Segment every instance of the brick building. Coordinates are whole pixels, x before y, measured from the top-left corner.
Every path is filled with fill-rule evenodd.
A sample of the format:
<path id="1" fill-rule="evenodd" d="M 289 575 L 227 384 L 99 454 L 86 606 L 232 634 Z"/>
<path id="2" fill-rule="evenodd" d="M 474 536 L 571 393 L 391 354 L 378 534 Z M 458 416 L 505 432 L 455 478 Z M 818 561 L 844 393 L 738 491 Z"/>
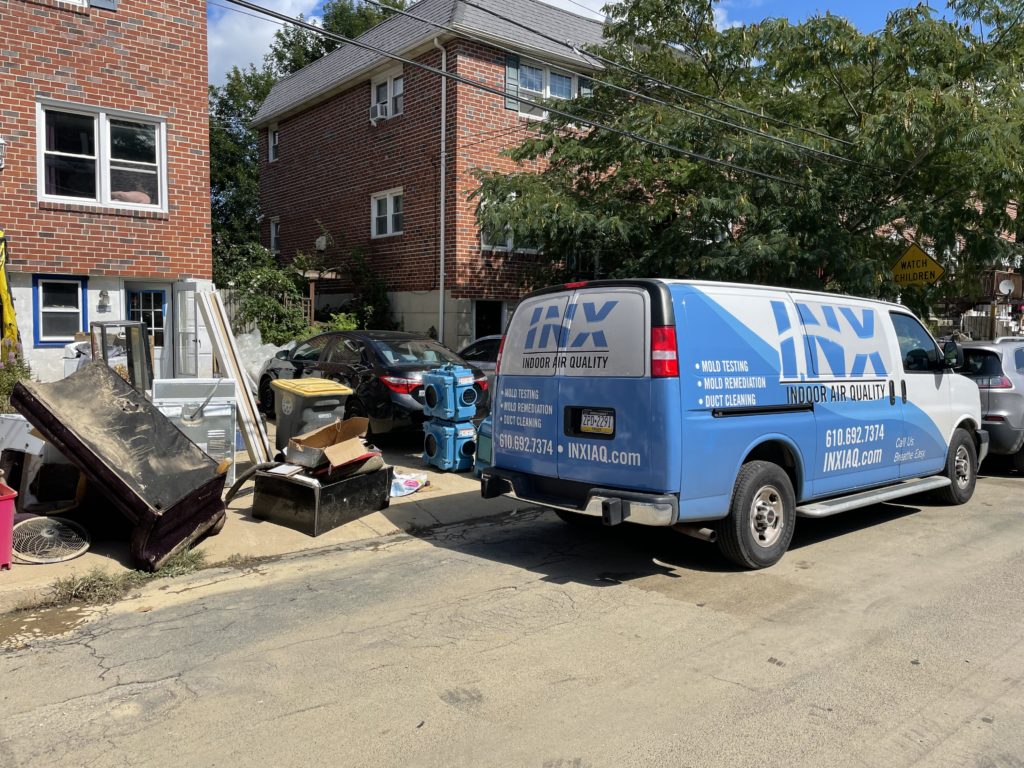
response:
<path id="1" fill-rule="evenodd" d="M 454 348 L 475 337 L 503 331 L 508 312 L 520 296 L 524 263 L 531 251 L 501 238 L 482 236 L 476 224 L 476 201 L 468 198 L 478 185 L 474 173 L 479 170 L 513 171 L 516 165 L 499 152 L 520 142 L 543 113 L 516 100 L 447 79 L 443 132 L 441 76 L 350 45 L 344 46 L 275 85 L 253 122 L 261 136 L 261 193 L 264 243 L 288 260 L 298 252 L 316 253 L 318 238 L 327 264 L 344 264 L 350 250 L 359 247 L 388 286 L 393 318 L 407 331 L 441 331 L 441 262 L 444 255 L 443 341 Z M 410 14 L 453 28 L 457 33 L 397 14 L 365 33 L 359 40 L 415 61 L 528 98 L 574 97 L 591 64 L 571 50 L 491 14 L 488 9 L 558 39 L 585 45 L 602 41 L 602 24 L 533 0 L 422 0 L 408 9 Z M 340 304 L 347 286 L 343 282 L 320 291 L 318 304 Z M 325 228 L 332 237 L 320 239 Z"/>
<path id="2" fill-rule="evenodd" d="M 6 145 L 5 164 L 0 173 L 0 226 L 8 236 L 9 274 L 23 343 L 36 375 L 47 381 L 63 376 L 64 346 L 95 319 L 145 319 L 154 342 L 157 376 L 192 375 L 209 366 L 208 355 L 201 358 L 190 291 L 210 286 L 211 270 L 207 82 L 206 3 L 193 0 L 0 0 L 0 83 L 0 134 Z"/>

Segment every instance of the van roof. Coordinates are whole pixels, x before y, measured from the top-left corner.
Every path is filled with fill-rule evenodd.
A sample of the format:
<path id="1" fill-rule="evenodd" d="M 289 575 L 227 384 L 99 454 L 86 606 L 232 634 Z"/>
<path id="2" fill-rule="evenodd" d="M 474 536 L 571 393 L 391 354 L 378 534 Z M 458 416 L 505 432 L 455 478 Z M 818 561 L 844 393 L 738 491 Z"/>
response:
<path id="1" fill-rule="evenodd" d="M 625 278 L 582 281 L 550 286 L 531 292 L 527 297 L 586 287 L 640 286 L 650 288 L 655 285 L 662 286 L 673 285 L 731 287 L 748 289 L 753 288 L 762 290 L 787 292 L 793 294 L 821 297 L 826 297 L 832 299 L 841 298 L 906 310 L 906 306 L 893 302 L 851 295 L 777 286 L 717 281 L 656 278 Z"/>

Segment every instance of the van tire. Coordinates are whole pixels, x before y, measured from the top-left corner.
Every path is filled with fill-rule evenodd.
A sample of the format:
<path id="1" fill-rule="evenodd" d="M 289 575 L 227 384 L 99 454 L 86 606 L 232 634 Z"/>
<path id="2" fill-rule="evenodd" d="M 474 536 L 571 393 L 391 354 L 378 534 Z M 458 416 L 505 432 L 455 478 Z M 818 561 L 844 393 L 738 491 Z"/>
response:
<path id="1" fill-rule="evenodd" d="M 795 496 L 790 478 L 782 468 L 771 462 L 756 460 L 743 465 L 738 475 L 733 492 L 729 515 L 717 528 L 719 549 L 726 558 L 747 569 L 760 569 L 777 563 L 789 547 L 795 528 Z M 767 519 L 756 520 L 758 507 Z M 760 534 L 755 529 L 765 526 Z"/>
<path id="2" fill-rule="evenodd" d="M 949 447 L 944 475 L 952 481 L 950 485 L 935 492 L 938 499 L 943 503 L 950 505 L 959 505 L 968 502 L 973 495 L 977 479 L 978 462 L 976 448 L 971 434 L 963 428 L 957 428 L 954 433 Z"/>

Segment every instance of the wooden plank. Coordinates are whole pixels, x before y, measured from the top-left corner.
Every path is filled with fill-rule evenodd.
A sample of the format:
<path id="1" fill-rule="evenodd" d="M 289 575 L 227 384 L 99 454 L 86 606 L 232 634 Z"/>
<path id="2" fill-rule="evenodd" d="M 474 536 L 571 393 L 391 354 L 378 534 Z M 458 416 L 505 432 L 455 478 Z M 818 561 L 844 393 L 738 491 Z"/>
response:
<path id="1" fill-rule="evenodd" d="M 253 463 L 268 463 L 272 458 L 269 440 L 252 389 L 246 384 L 250 379 L 240 362 L 236 342 L 219 295 L 216 291 L 201 291 L 196 294 L 199 308 L 210 337 L 215 357 L 220 367 L 228 377 L 233 378 L 238 382 L 237 392 L 238 414 L 246 447 Z"/>

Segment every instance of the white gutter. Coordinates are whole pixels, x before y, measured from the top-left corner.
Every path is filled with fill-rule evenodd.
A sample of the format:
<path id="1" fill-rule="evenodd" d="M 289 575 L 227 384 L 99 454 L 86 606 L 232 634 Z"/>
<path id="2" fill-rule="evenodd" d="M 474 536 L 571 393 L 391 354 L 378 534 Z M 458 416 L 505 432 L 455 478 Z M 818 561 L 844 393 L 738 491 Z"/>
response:
<path id="1" fill-rule="evenodd" d="M 441 77 L 440 86 L 441 91 L 440 104 L 441 117 L 440 122 L 440 176 L 439 231 L 439 306 L 438 339 L 443 345 L 445 341 L 445 259 L 446 237 L 446 175 L 447 169 L 446 138 L 447 119 L 446 98 L 448 80 Z M 447 54 L 446 50 L 435 37 L 432 44 L 441 51 L 441 72 L 447 72 Z"/>

